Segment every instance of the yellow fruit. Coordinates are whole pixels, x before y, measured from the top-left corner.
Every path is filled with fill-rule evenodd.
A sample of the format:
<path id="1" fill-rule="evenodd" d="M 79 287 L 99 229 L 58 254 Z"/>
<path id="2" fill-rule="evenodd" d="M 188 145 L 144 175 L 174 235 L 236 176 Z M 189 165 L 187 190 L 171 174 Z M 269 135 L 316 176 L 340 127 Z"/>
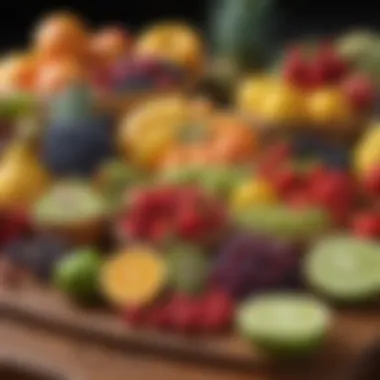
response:
<path id="1" fill-rule="evenodd" d="M 255 179 L 245 183 L 239 185 L 235 190 L 232 195 L 231 206 L 234 211 L 241 211 L 250 206 L 264 204 L 272 204 L 277 202 L 277 198 L 275 192 L 273 188 L 267 181 L 259 179 Z"/>
<path id="2" fill-rule="evenodd" d="M 156 57 L 174 62 L 191 71 L 198 71 L 201 65 L 202 65 L 204 50 L 202 41 L 198 33 L 188 25 L 177 22 L 169 22 L 155 25 L 147 30 L 136 42 L 136 54 L 140 56 L 151 56 Z"/>
<path id="3" fill-rule="evenodd" d="M 166 97 L 157 99 L 143 104 L 129 114 L 122 122 L 119 131 L 119 144 L 124 155 L 131 158 L 137 165 L 145 167 L 151 167 L 174 142 L 178 129 L 189 121 L 191 112 L 187 101 L 181 97 Z"/>
<path id="4" fill-rule="evenodd" d="M 167 276 L 166 267 L 162 258 L 158 253 L 147 247 L 139 246 L 129 248 L 125 251 L 117 255 L 104 264 L 101 273 L 101 288 L 106 298 L 117 307 L 142 306 L 150 303 L 158 296 L 165 287 Z"/>
<path id="5" fill-rule="evenodd" d="M 359 142 L 354 154 L 353 162 L 355 169 L 359 175 L 362 175 L 375 166 L 380 165 L 380 125 L 375 125 L 371 128 L 370 128 Z"/>
<path id="6" fill-rule="evenodd" d="M 251 77 L 244 80 L 238 87 L 236 97 L 236 105 L 239 111 L 243 112 L 244 114 L 256 116 L 254 115 L 258 113 L 256 112 L 261 109 L 263 102 L 270 92 L 275 90 L 276 86 L 276 82 L 274 78 L 268 77 Z"/>
<path id="7" fill-rule="evenodd" d="M 305 97 L 303 93 L 298 89 L 292 86 L 286 84 L 282 84 L 271 89 L 270 93 L 264 94 L 259 111 L 259 115 L 264 121 L 277 124 L 288 124 L 293 123 L 297 124 L 305 121 L 306 116 Z"/>
<path id="8" fill-rule="evenodd" d="M 341 124 L 345 123 L 350 120 L 352 113 L 348 100 L 340 89 L 330 88 L 323 88 L 325 89 L 318 90 L 310 95 L 308 102 L 308 110 L 313 123 L 322 125 Z"/>

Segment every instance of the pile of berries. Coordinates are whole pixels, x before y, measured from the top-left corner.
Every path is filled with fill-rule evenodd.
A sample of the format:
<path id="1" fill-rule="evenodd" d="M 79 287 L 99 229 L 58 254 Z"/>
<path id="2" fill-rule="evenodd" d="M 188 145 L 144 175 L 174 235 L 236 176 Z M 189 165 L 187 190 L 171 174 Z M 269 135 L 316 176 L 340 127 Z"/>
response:
<path id="1" fill-rule="evenodd" d="M 201 296 L 196 297 L 178 293 L 155 305 L 144 308 L 131 308 L 126 310 L 124 314 L 126 321 L 133 326 L 148 326 L 183 333 L 215 333 L 223 331 L 229 328 L 233 320 L 235 308 L 235 304 L 232 298 L 227 294 L 219 290 L 209 290 Z"/>
<path id="2" fill-rule="evenodd" d="M 140 190 L 130 195 L 126 209 L 119 219 L 117 226 L 118 234 L 127 239 L 161 243 L 173 238 L 202 245 L 209 245 L 217 241 L 227 227 L 227 215 L 220 201 L 196 188 L 159 186 L 147 189 Z"/>

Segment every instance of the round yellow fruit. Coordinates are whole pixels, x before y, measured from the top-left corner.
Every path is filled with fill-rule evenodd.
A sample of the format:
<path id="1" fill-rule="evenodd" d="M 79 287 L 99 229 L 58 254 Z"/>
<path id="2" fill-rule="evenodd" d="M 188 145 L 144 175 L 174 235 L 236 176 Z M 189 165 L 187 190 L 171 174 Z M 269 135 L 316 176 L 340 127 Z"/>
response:
<path id="1" fill-rule="evenodd" d="M 352 115 L 352 111 L 348 100 L 341 90 L 336 88 L 323 88 L 311 94 L 308 100 L 308 109 L 312 122 L 316 124 L 325 125 L 343 124 L 349 121 Z"/>
<path id="2" fill-rule="evenodd" d="M 187 25 L 179 22 L 170 22 L 166 23 L 161 23 L 153 26 L 144 32 L 136 42 L 136 54 L 140 56 L 150 56 L 171 61 L 191 71 L 197 71 L 202 64 L 204 52 L 203 44 L 199 35 L 194 29 Z"/>
<path id="3" fill-rule="evenodd" d="M 167 273 L 164 261 L 160 255 L 148 247 L 140 246 L 134 246 L 115 256 L 105 263 L 102 269 L 100 283 L 102 291 L 108 301 L 118 307 L 136 307 L 146 305 L 153 301 L 159 295 L 166 285 Z"/>
<path id="4" fill-rule="evenodd" d="M 266 122 L 277 124 L 298 124 L 304 122 L 306 118 L 306 111 L 305 96 L 303 92 L 293 86 L 286 84 L 281 84 L 271 89 L 267 94 L 263 94 L 263 99 L 261 102 L 261 106 L 259 110 L 259 116 Z"/>
<path id="5" fill-rule="evenodd" d="M 260 179 L 254 179 L 250 181 L 242 184 L 238 186 L 232 194 L 231 204 L 233 211 L 241 211 L 250 206 L 256 205 L 267 204 L 273 204 L 277 202 L 277 197 L 275 192 L 273 188 L 267 181 Z"/>
<path id="6" fill-rule="evenodd" d="M 353 162 L 355 169 L 360 176 L 366 173 L 374 167 L 380 165 L 380 125 L 375 124 L 372 128 L 370 128 L 359 142 L 356 149 L 354 153 L 354 162 Z"/>
<path id="7" fill-rule="evenodd" d="M 270 92 L 275 90 L 277 84 L 275 79 L 270 77 L 249 77 L 240 83 L 237 89 L 236 100 L 236 106 L 238 110 L 247 115 L 251 115 L 255 116 L 262 106 L 263 102 Z"/>

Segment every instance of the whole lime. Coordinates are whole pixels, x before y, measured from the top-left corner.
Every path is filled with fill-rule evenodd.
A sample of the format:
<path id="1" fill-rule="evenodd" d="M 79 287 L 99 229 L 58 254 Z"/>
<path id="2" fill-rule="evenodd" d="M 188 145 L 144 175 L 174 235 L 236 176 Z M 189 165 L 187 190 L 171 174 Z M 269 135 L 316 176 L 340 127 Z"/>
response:
<path id="1" fill-rule="evenodd" d="M 81 248 L 73 252 L 58 263 L 54 275 L 54 282 L 57 288 L 75 300 L 84 303 L 90 303 L 95 301 L 98 297 L 98 282 L 102 261 L 98 252 L 92 248 Z"/>

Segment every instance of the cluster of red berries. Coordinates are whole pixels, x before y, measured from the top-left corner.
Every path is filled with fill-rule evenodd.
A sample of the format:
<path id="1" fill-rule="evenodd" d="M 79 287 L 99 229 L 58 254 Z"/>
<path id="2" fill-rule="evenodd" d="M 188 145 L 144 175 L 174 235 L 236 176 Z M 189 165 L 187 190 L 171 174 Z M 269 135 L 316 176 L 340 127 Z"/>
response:
<path id="1" fill-rule="evenodd" d="M 285 143 L 277 146 L 273 146 L 263 161 L 262 171 L 264 176 L 266 176 L 274 188 L 279 197 L 288 204 L 295 207 L 304 207 L 315 206 L 324 208 L 338 225 L 347 225 L 351 214 L 356 203 L 357 196 L 356 185 L 351 175 L 345 171 L 326 167 L 322 164 L 313 166 L 300 171 L 292 162 L 292 152 L 288 145 Z"/>
<path id="2" fill-rule="evenodd" d="M 374 105 L 376 94 L 376 89 L 374 83 L 369 78 L 362 74 L 355 73 L 351 73 L 348 63 L 342 58 L 332 44 L 328 43 L 321 43 L 316 49 L 313 55 L 298 47 L 294 47 L 287 53 L 283 67 L 282 73 L 285 80 L 292 84 L 304 89 L 311 90 L 328 85 L 334 84 L 338 84 L 354 109 L 360 111 L 365 111 L 370 109 Z"/>
<path id="3" fill-rule="evenodd" d="M 198 244 L 211 244 L 220 237 L 227 225 L 227 216 L 223 206 L 220 201 L 196 188 L 188 187 L 161 187 L 141 189 L 130 195 L 126 212 L 121 216 L 118 226 L 119 233 L 127 239 L 149 241 L 155 243 L 161 243 L 173 238 Z"/>
<path id="4" fill-rule="evenodd" d="M 235 305 L 231 297 L 219 290 L 211 290 L 198 297 L 181 294 L 174 294 L 168 299 L 156 305 L 144 308 L 135 308 L 126 310 L 124 315 L 126 322 L 132 326 L 148 326 L 159 329 L 164 329 L 181 333 L 200 333 L 202 332 L 215 333 L 223 331 L 230 327 L 234 315 Z"/>

